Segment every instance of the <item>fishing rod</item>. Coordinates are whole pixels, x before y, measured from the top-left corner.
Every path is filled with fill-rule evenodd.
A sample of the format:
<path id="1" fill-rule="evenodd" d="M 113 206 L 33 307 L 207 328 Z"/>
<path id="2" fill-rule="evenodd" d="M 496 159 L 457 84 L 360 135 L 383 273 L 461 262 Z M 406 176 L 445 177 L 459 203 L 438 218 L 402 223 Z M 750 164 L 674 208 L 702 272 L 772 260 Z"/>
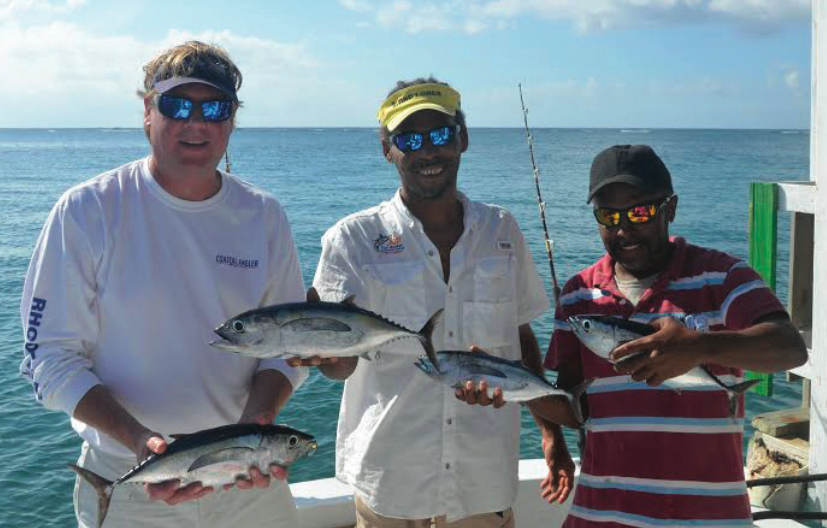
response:
<path id="1" fill-rule="evenodd" d="M 523 115 L 526 134 L 530 155 L 533 172 L 533 176 L 536 189 L 539 210 L 544 232 L 545 240 L 545 246 L 550 269 L 550 273 L 552 284 L 553 302 L 553 306 L 557 306 L 560 294 L 560 289 L 557 281 L 553 258 L 553 249 L 554 243 L 550 240 L 545 213 L 545 209 L 546 205 L 542 198 L 541 193 L 539 179 L 539 169 L 536 164 L 533 149 L 533 139 L 530 132 L 527 118 L 528 110 L 525 106 L 520 82 L 518 87 Z"/>
<path id="2" fill-rule="evenodd" d="M 226 149 L 224 154 L 225 162 L 225 172 L 227 173 L 231 173 L 232 169 L 232 164 L 230 160 L 229 154 L 229 150 L 227 149 Z"/>

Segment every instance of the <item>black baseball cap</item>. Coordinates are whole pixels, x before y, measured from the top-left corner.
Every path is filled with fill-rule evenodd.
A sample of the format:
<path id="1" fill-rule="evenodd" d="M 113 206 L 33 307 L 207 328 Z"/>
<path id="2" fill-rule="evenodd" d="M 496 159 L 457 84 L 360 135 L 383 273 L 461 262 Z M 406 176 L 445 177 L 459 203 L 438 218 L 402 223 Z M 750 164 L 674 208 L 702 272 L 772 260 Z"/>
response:
<path id="1" fill-rule="evenodd" d="M 672 186 L 670 173 L 661 159 L 649 145 L 615 145 L 604 150 L 595 156 L 591 167 L 589 191 L 587 203 L 591 202 L 595 194 L 607 185 L 614 183 L 626 183 L 647 191 L 663 191 L 669 194 L 674 194 Z"/>

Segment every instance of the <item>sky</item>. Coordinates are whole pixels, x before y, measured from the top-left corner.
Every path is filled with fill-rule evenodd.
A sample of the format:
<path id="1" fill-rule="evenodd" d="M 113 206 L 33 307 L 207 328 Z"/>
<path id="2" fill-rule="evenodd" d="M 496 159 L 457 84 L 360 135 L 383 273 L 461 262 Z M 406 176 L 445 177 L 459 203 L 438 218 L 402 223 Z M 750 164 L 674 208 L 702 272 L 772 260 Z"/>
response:
<path id="1" fill-rule="evenodd" d="M 239 96 L 244 102 L 236 123 L 242 127 L 375 127 L 377 109 L 397 80 L 432 75 L 453 85 L 460 93 L 470 127 L 517 127 L 523 125 L 517 86 L 521 82 L 532 127 L 601 128 L 809 128 L 811 79 L 811 0 L 198 0 L 0 0 L 0 128 L 37 127 L 141 127 L 143 106 L 135 91 L 142 87 L 142 66 L 162 50 L 193 38 L 225 47 L 245 76 Z"/>

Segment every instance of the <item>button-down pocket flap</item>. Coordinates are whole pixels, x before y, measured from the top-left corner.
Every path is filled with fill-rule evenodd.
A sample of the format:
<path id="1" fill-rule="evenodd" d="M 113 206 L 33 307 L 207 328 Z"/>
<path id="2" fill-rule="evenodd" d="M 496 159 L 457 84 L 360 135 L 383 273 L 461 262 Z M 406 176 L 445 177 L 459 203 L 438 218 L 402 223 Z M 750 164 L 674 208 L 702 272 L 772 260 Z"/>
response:
<path id="1" fill-rule="evenodd" d="M 502 256 L 487 257 L 479 260 L 475 272 L 481 278 L 488 278 L 503 277 L 509 274 L 511 257 L 508 255 Z"/>
<path id="2" fill-rule="evenodd" d="M 480 260 L 474 270 L 474 301 L 492 302 L 513 301 L 515 296 L 514 275 L 510 255 L 504 256 L 487 257 Z"/>
<path id="3" fill-rule="evenodd" d="M 423 280 L 424 263 L 419 261 L 402 261 L 381 263 L 366 265 L 365 269 L 374 284 L 377 294 L 375 299 L 378 313 L 411 330 L 419 330 L 425 323 L 429 316 L 426 312 L 424 278 Z"/>
<path id="4" fill-rule="evenodd" d="M 484 349 L 507 347 L 513 344 L 518 335 L 515 303 L 511 301 L 499 302 L 476 302 L 465 302 L 466 324 L 469 330 L 468 337 L 470 341 Z"/>

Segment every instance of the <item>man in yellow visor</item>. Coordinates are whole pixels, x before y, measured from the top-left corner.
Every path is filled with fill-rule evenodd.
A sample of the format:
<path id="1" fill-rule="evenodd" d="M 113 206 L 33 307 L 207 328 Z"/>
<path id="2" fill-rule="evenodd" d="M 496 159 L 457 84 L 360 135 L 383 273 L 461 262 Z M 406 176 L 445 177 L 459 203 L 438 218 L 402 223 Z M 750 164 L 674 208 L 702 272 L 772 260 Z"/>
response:
<path id="1" fill-rule="evenodd" d="M 421 329 L 441 309 L 444 314 L 431 333 L 435 350 L 468 350 L 473 344 L 494 355 L 542 368 L 537 343 L 529 323 L 548 309 L 548 300 L 526 243 L 513 216 L 499 207 L 472 201 L 456 188 L 461 157 L 470 143 L 458 92 L 443 82 L 422 78 L 398 83 L 378 110 L 382 151 L 386 160 L 396 168 L 401 186 L 390 200 L 341 220 L 324 235 L 322 253 L 313 284 L 323 300 L 340 301 L 352 296 L 356 304 L 411 329 Z M 417 370 L 414 360 L 425 352 L 418 340 L 400 340 L 384 348 L 380 357 L 371 361 L 354 358 L 318 365 L 327 377 L 346 380 L 339 420 L 336 456 L 337 477 L 354 488 L 358 527 L 409 528 L 436 526 L 478 528 L 515 526 L 512 508 L 517 494 L 520 422 L 520 408 L 516 405 L 503 406 L 502 394 L 491 400 L 487 387 L 468 384 L 465 390 L 448 389 Z"/>

